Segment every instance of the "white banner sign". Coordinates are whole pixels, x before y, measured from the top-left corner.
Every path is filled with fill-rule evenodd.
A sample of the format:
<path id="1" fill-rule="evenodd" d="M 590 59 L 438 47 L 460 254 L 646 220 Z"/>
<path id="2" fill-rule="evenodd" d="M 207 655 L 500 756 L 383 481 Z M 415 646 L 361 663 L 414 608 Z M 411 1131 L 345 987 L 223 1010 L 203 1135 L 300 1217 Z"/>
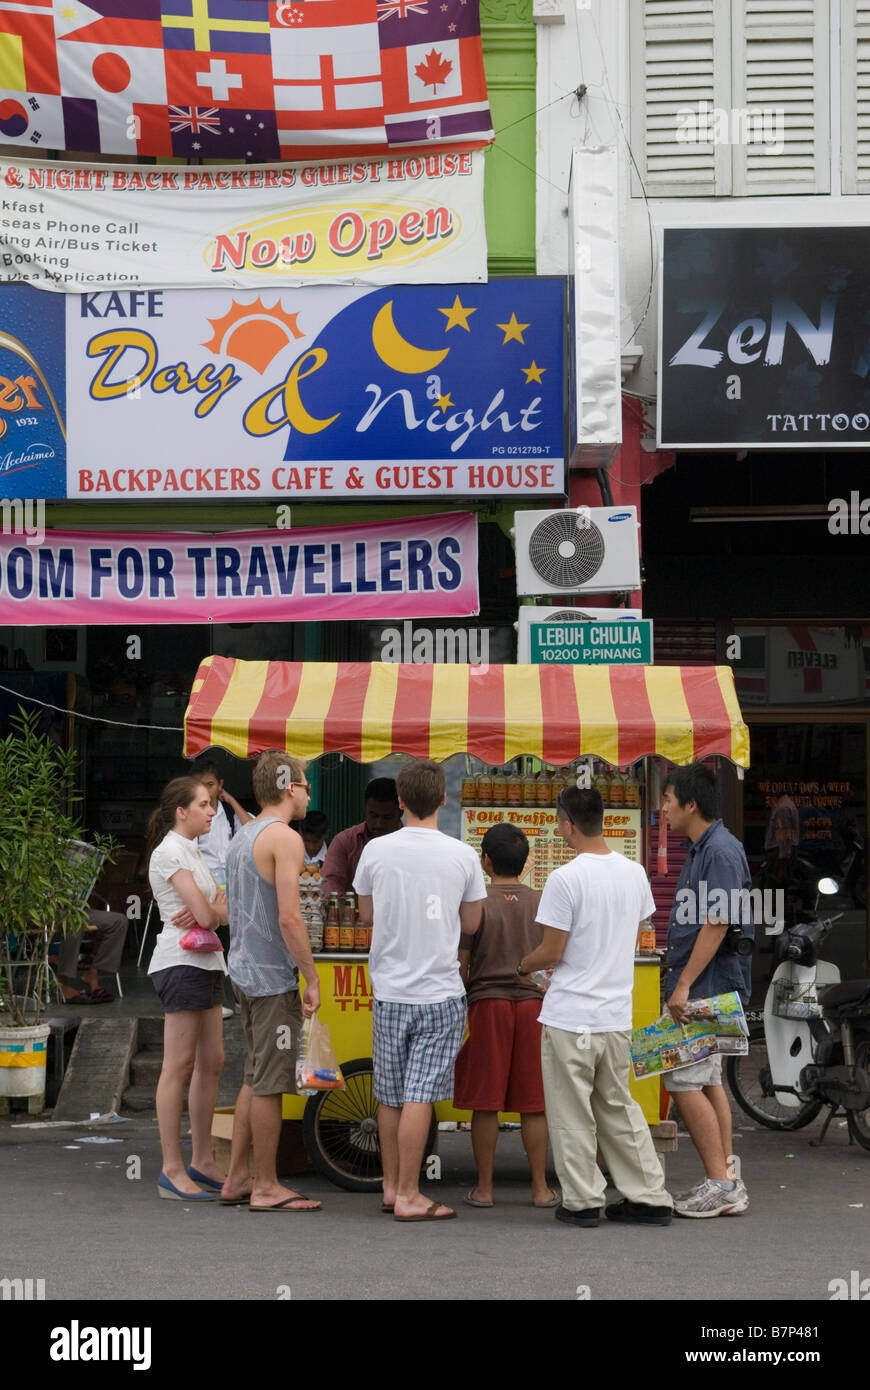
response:
<path id="1" fill-rule="evenodd" d="M 215 286 L 231 289 L 343 283 L 368 284 L 486 282 L 482 152 L 465 152 L 330 164 L 195 168 L 31 164 L 0 160 L 0 283 L 26 283 L 63 292 L 103 287 L 180 288 Z"/>

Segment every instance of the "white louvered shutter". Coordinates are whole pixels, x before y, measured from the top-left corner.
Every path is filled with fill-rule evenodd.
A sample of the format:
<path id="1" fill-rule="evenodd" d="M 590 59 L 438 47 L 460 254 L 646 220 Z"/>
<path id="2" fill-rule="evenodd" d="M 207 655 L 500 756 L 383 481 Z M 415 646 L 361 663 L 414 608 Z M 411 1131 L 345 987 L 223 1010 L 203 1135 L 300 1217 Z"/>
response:
<path id="1" fill-rule="evenodd" d="M 841 0 L 841 55 L 842 193 L 847 194 L 870 194 L 870 0 Z"/>
<path id="2" fill-rule="evenodd" d="M 631 40 L 632 146 L 649 196 L 701 196 L 728 195 L 731 191 L 731 152 L 728 145 L 680 140 L 677 132 L 692 133 L 686 113 L 730 106 L 730 0 L 631 0 Z M 634 194 L 642 192 L 634 174 Z M 710 133 L 696 126 L 695 134 Z"/>
<path id="3" fill-rule="evenodd" d="M 830 32 L 829 0 L 732 0 L 732 49 L 733 95 L 732 134 L 753 133 L 752 141 L 739 140 L 732 144 L 734 195 L 818 194 L 830 192 L 830 125 L 829 92 Z"/>

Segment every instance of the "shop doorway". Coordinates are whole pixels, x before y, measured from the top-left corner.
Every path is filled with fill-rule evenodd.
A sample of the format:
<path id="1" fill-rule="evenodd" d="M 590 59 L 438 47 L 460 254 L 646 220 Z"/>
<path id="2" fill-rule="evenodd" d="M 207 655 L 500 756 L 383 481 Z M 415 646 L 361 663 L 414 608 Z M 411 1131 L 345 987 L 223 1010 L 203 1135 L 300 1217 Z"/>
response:
<path id="1" fill-rule="evenodd" d="M 868 977 L 867 861 L 866 856 L 868 742 L 870 727 L 866 716 L 816 715 L 810 718 L 746 712 L 751 731 L 752 764 L 744 779 L 744 840 L 754 884 L 783 891 L 787 920 L 801 910 L 814 909 L 819 878 L 835 878 L 839 889 L 835 896 L 818 897 L 818 912 L 823 916 L 842 914 L 824 948 L 824 956 L 838 966 L 844 979 Z M 762 996 L 773 965 L 772 940 L 762 929 L 756 933 L 759 943 L 754 960 L 754 998 Z"/>

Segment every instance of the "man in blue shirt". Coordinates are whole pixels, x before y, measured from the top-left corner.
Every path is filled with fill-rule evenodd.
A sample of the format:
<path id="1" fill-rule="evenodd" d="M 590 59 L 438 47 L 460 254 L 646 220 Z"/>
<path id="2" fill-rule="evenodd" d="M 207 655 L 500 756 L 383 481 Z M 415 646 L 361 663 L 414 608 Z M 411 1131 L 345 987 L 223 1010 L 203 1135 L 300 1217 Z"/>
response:
<path id="1" fill-rule="evenodd" d="M 745 1006 L 751 993 L 751 956 L 736 953 L 728 928 L 737 925 L 748 939 L 754 937 L 749 891 L 752 883 L 743 847 L 718 818 L 715 780 L 711 769 L 700 763 L 672 770 L 665 785 L 661 810 L 671 832 L 689 838 L 691 845 L 678 885 L 669 925 L 665 996 L 669 1011 L 678 1022 L 686 1018 L 688 998 L 703 998 L 736 990 Z M 681 1216 L 701 1218 L 741 1213 L 750 1205 L 746 1188 L 733 1166 L 731 1108 L 722 1083 L 722 1056 L 718 1055 L 666 1074 L 664 1080 L 703 1162 L 707 1178 L 694 1189 L 675 1198 L 674 1211 Z"/>

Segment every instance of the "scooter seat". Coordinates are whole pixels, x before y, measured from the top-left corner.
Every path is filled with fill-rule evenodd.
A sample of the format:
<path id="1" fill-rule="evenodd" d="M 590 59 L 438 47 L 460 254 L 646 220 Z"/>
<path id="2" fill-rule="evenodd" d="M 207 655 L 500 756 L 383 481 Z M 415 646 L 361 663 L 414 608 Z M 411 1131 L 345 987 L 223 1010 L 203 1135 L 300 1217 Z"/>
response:
<path id="1" fill-rule="evenodd" d="M 845 981 L 831 987 L 819 995 L 819 1002 L 826 1013 L 857 1011 L 866 1005 L 870 1008 L 870 979 Z"/>

